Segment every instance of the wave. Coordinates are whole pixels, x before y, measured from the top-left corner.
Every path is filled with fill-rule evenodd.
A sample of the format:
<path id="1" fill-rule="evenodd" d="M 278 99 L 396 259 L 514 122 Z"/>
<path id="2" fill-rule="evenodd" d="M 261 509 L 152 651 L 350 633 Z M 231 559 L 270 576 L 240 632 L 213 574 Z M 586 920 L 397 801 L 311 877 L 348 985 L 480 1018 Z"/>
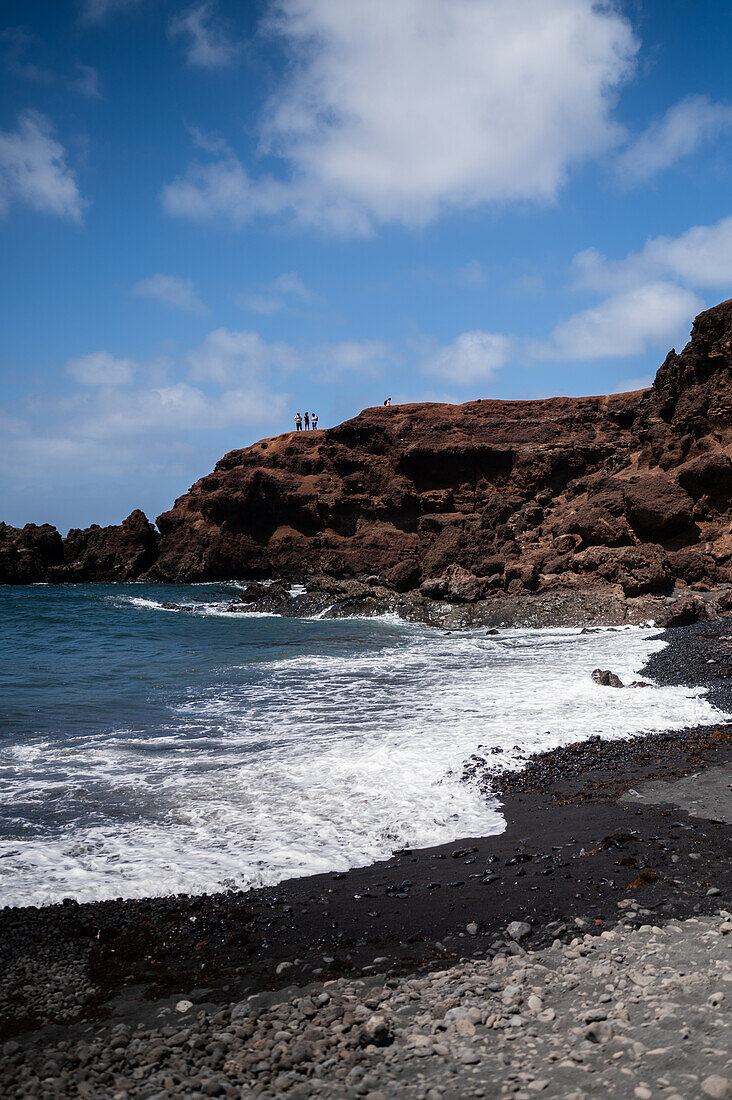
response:
<path id="1" fill-rule="evenodd" d="M 220 631 L 230 648 L 207 657 L 217 635 L 209 633 L 204 651 L 192 645 L 176 679 L 153 685 L 145 652 L 127 658 L 125 687 L 137 704 L 135 725 L 115 722 L 96 733 L 84 723 L 83 665 L 78 698 L 68 713 L 69 731 L 3 744 L 0 753 L 0 856 L 4 904 L 41 904 L 72 896 L 80 900 L 240 888 L 275 883 L 289 877 L 364 865 L 389 856 L 395 849 L 446 843 L 464 836 L 497 834 L 505 827 L 498 805 L 463 775 L 465 761 L 478 755 L 487 770 L 519 765 L 528 754 L 597 735 L 611 739 L 724 719 L 698 688 L 652 686 L 643 691 L 613 691 L 594 684 L 589 673 L 597 666 L 611 668 L 628 681 L 665 642 L 656 630 L 630 627 L 581 634 L 576 628 L 509 630 L 488 637 L 483 629 L 450 634 L 394 618 L 329 620 L 327 628 L 283 630 Z M 105 643 L 113 653 L 120 627 L 116 601 L 105 620 Z M 146 611 L 172 610 L 150 596 L 127 596 L 123 605 Z M 168 671 L 181 653 L 180 629 L 170 630 Z M 166 630 L 161 619 L 152 632 L 155 646 L 165 651 Z M 215 614 L 206 602 L 191 607 L 192 614 Z M 133 644 L 143 639 L 130 615 Z"/>

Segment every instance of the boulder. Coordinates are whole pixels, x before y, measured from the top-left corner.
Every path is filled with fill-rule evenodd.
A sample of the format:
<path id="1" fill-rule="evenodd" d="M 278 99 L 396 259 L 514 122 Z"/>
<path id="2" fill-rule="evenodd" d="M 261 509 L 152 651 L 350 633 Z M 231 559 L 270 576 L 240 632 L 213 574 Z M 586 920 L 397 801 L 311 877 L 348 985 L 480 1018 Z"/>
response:
<path id="1" fill-rule="evenodd" d="M 688 584 L 700 581 L 707 575 L 712 564 L 707 557 L 701 550 L 694 548 L 686 548 L 680 550 L 668 552 L 669 566 L 675 577 Z"/>
<path id="2" fill-rule="evenodd" d="M 511 921 L 506 929 L 506 933 L 509 938 L 515 941 L 520 941 L 528 937 L 531 932 L 531 925 L 524 921 Z"/>
<path id="3" fill-rule="evenodd" d="M 689 625 L 706 619 L 708 615 L 706 604 L 701 598 L 693 596 L 676 601 L 664 612 L 657 616 L 655 625 L 665 628 L 671 628 Z"/>
<path id="4" fill-rule="evenodd" d="M 657 540 L 669 538 L 689 528 L 693 520 L 693 501 L 687 492 L 678 484 L 668 476 L 659 474 L 646 476 L 637 479 L 627 485 L 624 490 L 624 497 L 630 522 L 637 534 L 643 538 L 650 537 Z"/>
<path id="5" fill-rule="evenodd" d="M 591 677 L 594 682 L 602 686 L 607 686 L 615 688 L 622 688 L 624 685 L 620 678 L 610 670 L 602 670 L 598 668 L 591 673 Z"/>
<path id="6" fill-rule="evenodd" d="M 445 598 L 447 594 L 448 583 L 448 579 L 442 575 L 438 577 L 428 577 L 422 583 L 419 590 L 421 594 L 427 598 L 436 600 Z"/>
<path id="7" fill-rule="evenodd" d="M 406 592 L 419 587 L 422 574 L 421 567 L 416 560 L 406 560 L 398 563 L 386 572 L 384 580 L 387 586 L 399 592 Z"/>
<path id="8" fill-rule="evenodd" d="M 578 533 L 559 534 L 554 541 L 553 548 L 557 555 L 562 555 L 568 554 L 582 545 L 582 536 Z"/>
<path id="9" fill-rule="evenodd" d="M 458 567 L 450 574 L 447 586 L 447 594 L 449 599 L 458 602 L 475 602 L 484 596 L 486 589 L 486 582 L 484 578 L 479 578 L 467 570 Z"/>
<path id="10" fill-rule="evenodd" d="M 705 494 L 714 498 L 728 498 L 732 492 L 732 462 L 725 453 L 711 453 L 703 455 L 680 466 L 675 472 L 676 481 L 695 501 Z"/>
<path id="11" fill-rule="evenodd" d="M 528 559 L 524 556 L 516 560 L 506 562 L 504 573 L 504 582 L 508 591 L 533 591 L 537 587 L 539 575 L 539 563 L 534 559 Z"/>
<path id="12" fill-rule="evenodd" d="M 586 501 L 577 504 L 573 511 L 556 526 L 555 530 L 558 535 L 577 534 L 586 545 L 596 545 L 613 546 L 626 545 L 632 542 L 632 532 L 625 516 L 625 505 L 623 496 L 619 491 L 594 494 Z"/>
<path id="13" fill-rule="evenodd" d="M 670 592 L 674 586 L 674 579 L 666 553 L 662 547 L 652 544 L 624 548 L 618 552 L 616 577 L 627 597 L 635 597 L 647 593 L 656 593 L 661 594 Z"/>
<path id="14" fill-rule="evenodd" d="M 368 1018 L 360 1028 L 360 1041 L 362 1046 L 373 1045 L 379 1047 L 390 1045 L 394 1038 L 392 1025 L 386 1016 L 382 1014 L 375 1014 Z"/>

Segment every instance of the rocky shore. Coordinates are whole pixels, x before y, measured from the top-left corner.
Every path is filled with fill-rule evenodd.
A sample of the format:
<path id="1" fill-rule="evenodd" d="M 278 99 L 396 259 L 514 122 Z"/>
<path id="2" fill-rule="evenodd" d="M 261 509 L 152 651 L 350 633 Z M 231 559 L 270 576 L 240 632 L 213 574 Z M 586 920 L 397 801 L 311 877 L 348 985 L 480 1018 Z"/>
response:
<path id="1" fill-rule="evenodd" d="M 472 602 L 456 602 L 417 592 L 394 593 L 373 578 L 368 582 L 320 576 L 306 578 L 306 583 L 293 585 L 286 581 L 252 582 L 224 607 L 230 613 L 267 613 L 294 617 L 309 616 L 335 618 L 392 614 L 407 620 L 445 629 L 560 626 L 564 627 L 653 623 L 659 626 L 680 626 L 725 616 L 732 605 L 732 585 L 714 589 L 693 590 L 680 585 L 667 595 L 650 594 L 629 598 L 618 587 L 559 589 L 542 592 L 499 592 Z M 187 605 L 167 604 L 172 609 L 195 608 L 195 603 Z"/>
<path id="2" fill-rule="evenodd" d="M 428 622 L 442 602 L 460 606 L 468 618 L 472 608 L 503 601 L 536 604 L 542 618 L 555 600 L 560 615 L 574 603 L 607 605 L 612 622 L 633 613 L 636 601 L 661 601 L 686 592 L 686 617 L 704 609 L 706 592 L 716 591 L 722 599 L 732 582 L 732 300 L 699 314 L 683 352 L 670 351 L 649 389 L 607 396 L 520 401 L 475 400 L 461 405 L 426 403 L 364 409 L 358 416 L 326 430 L 283 434 L 228 453 L 152 524 L 139 509 L 118 525 L 70 530 L 65 538 L 51 525 L 0 526 L 0 584 L 143 580 L 179 583 L 280 578 L 292 582 L 355 583 L 371 590 L 358 599 L 376 599 L 382 589 L 395 604 L 407 593 Z"/>
<path id="3" fill-rule="evenodd" d="M 11 1096 L 372 1096 L 549 1096 L 690 1097 L 727 1096 L 732 1086 L 729 1004 L 732 997 L 732 867 L 728 856 L 732 826 L 732 730 L 727 725 L 622 741 L 590 740 L 530 759 L 520 773 L 484 774 L 485 788 L 501 798 L 508 829 L 499 837 L 469 838 L 438 849 L 400 852 L 381 864 L 240 893 L 0 910 L 0 1005 L 4 1094 Z M 704 685 L 718 705 L 731 710 L 729 622 L 722 619 L 672 630 L 667 648 L 652 658 L 643 678 Z"/>

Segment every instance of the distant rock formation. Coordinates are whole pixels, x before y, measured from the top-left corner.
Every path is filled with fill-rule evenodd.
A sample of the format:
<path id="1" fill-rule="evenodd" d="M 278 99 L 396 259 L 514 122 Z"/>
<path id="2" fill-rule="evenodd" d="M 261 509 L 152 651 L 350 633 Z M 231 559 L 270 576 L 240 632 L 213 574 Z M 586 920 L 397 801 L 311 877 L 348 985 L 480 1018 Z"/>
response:
<path id="1" fill-rule="evenodd" d="M 492 595 L 613 586 L 627 598 L 672 591 L 675 585 L 701 589 L 732 583 L 732 300 L 698 315 L 685 350 L 669 353 L 649 390 L 611 396 L 523 401 L 478 400 L 461 405 L 421 404 L 370 408 L 337 427 L 312 433 L 288 433 L 228 454 L 156 521 L 159 535 L 139 511 L 118 526 L 71 531 L 65 540 L 51 526 L 0 527 L 0 580 L 7 582 L 151 579 L 183 582 L 230 579 L 305 578 L 315 575 L 368 580 L 400 593 L 419 589 L 424 597 L 470 603 Z"/>
<path id="2" fill-rule="evenodd" d="M 158 535 L 141 510 L 135 510 L 121 525 L 102 527 L 95 525 L 83 530 L 71 529 L 64 540 L 53 526 L 28 524 L 22 530 L 0 523 L 0 583 L 27 583 L 69 581 L 126 581 L 138 579 L 152 567 L 158 555 Z"/>

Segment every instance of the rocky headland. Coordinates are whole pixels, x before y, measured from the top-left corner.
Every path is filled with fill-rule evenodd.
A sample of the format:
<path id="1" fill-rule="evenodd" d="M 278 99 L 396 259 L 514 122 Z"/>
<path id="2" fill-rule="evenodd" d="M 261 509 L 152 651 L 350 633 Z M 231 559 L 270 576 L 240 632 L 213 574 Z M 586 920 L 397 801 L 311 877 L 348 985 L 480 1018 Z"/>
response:
<path id="1" fill-rule="evenodd" d="M 439 604 L 471 609 L 468 619 L 530 622 L 542 606 L 538 621 L 583 621 L 588 608 L 601 607 L 603 621 L 689 621 L 727 610 L 732 579 L 732 299 L 699 315 L 683 352 L 670 351 L 648 390 L 607 396 L 520 401 L 475 400 L 462 405 L 420 404 L 368 408 L 347 422 L 320 432 L 284 434 L 229 453 L 153 524 L 137 510 L 120 525 L 70 531 L 65 539 L 51 525 L 0 526 L 0 582 L 282 580 L 307 583 L 308 591 L 329 597 L 332 614 L 386 605 L 431 621 Z"/>

